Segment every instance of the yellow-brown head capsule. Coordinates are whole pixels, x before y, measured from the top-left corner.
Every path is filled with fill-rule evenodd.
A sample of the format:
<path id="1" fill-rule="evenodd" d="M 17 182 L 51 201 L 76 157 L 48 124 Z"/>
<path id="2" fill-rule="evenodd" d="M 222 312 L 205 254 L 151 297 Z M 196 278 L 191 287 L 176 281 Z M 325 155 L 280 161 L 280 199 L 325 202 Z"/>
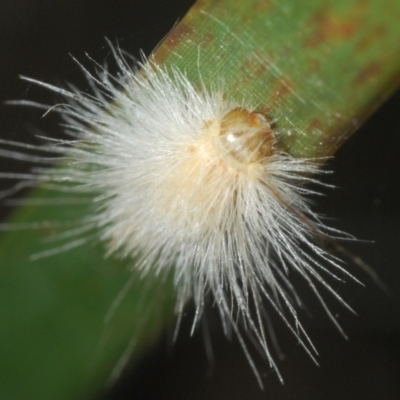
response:
<path id="1" fill-rule="evenodd" d="M 236 107 L 228 112 L 218 121 L 209 122 L 206 128 L 213 139 L 213 143 L 220 157 L 233 169 L 243 171 L 253 164 L 262 164 L 270 156 L 274 153 L 274 136 L 270 122 L 262 113 L 252 112 L 240 107 Z"/>

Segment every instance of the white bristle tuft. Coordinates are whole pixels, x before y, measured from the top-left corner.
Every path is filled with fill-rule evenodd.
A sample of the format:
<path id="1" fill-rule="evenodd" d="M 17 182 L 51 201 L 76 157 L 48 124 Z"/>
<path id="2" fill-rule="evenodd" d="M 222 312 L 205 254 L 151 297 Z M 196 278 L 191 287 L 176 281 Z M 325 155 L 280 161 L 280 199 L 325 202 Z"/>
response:
<path id="1" fill-rule="evenodd" d="M 277 136 L 270 118 L 257 112 L 252 104 L 238 103 L 226 98 L 223 91 L 194 86 L 183 73 L 173 68 L 167 70 L 151 63 L 143 64 L 140 71 L 129 69 L 122 57 L 116 55 L 121 72 L 116 78 L 103 71 L 96 77 L 88 75 L 94 89 L 94 95 L 61 89 L 41 82 L 29 80 L 63 96 L 67 103 L 56 108 L 66 119 L 73 142 L 53 140 L 50 145 L 36 149 L 55 154 L 65 153 L 62 166 L 36 169 L 29 174 L 10 174 L 11 178 L 22 178 L 29 182 L 43 180 L 48 184 L 73 183 L 74 192 L 91 193 L 96 196 L 94 213 L 86 221 L 88 227 L 97 226 L 106 248 L 105 253 L 135 258 L 134 268 L 146 273 L 174 271 L 177 299 L 176 312 L 181 315 L 187 303 L 193 299 L 196 309 L 196 321 L 200 318 L 209 292 L 218 308 L 224 327 L 236 333 L 257 376 L 257 372 L 243 340 L 246 333 L 255 338 L 280 378 L 265 332 L 264 308 L 278 313 L 310 356 L 315 360 L 316 351 L 297 318 L 295 299 L 299 298 L 290 280 L 293 273 L 299 274 L 310 286 L 334 323 L 340 328 L 318 291 L 317 284 L 327 290 L 344 306 L 349 307 L 327 282 L 325 277 L 351 276 L 341 267 L 338 261 L 321 247 L 321 242 L 332 234 L 342 235 L 327 228 L 310 209 L 306 196 L 315 193 L 304 186 L 318 169 L 315 161 L 294 158 L 278 149 Z M 25 159 L 18 151 L 1 155 Z M 49 160 L 42 156 L 41 165 Z M 25 156 L 26 161 L 38 160 Z"/>

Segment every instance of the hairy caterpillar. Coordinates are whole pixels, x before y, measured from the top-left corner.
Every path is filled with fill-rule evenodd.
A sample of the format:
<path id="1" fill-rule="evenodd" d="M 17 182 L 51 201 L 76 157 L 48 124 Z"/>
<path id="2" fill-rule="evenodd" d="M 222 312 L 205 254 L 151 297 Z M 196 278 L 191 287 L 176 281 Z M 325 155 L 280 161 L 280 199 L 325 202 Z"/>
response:
<path id="1" fill-rule="evenodd" d="M 306 197 L 314 193 L 303 185 L 309 182 L 318 182 L 310 176 L 318 171 L 317 161 L 293 158 L 278 148 L 278 133 L 270 116 L 258 112 L 254 105 L 229 99 L 224 96 L 223 85 L 219 88 L 196 87 L 177 69 L 164 69 L 152 63 L 141 64 L 141 70 L 132 69 L 121 54 L 113 50 L 120 69 L 119 75 L 113 77 L 104 70 L 97 77 L 85 72 L 92 86 L 93 94 L 66 90 L 28 79 L 63 96 L 68 103 L 55 107 L 65 119 L 72 142 L 56 141 L 35 150 L 56 154 L 65 154 L 61 167 L 36 169 L 24 177 L 26 186 L 42 180 L 48 184 L 73 183 L 65 189 L 94 195 L 94 210 L 77 233 L 96 229 L 108 253 L 135 259 L 133 267 L 145 274 L 155 270 L 160 274 L 173 270 L 178 299 L 175 310 L 180 318 L 187 303 L 192 299 L 196 307 L 194 326 L 201 317 L 208 293 L 218 308 L 225 330 L 235 332 L 261 385 L 261 381 L 243 339 L 244 334 L 252 337 L 267 357 L 271 366 L 282 380 L 272 354 L 264 314 L 273 310 L 277 312 L 310 356 L 315 361 L 316 351 L 298 319 L 296 307 L 302 304 L 290 280 L 291 274 L 297 273 L 307 282 L 336 326 L 343 333 L 319 292 L 318 284 L 329 292 L 344 306 L 351 309 L 329 284 L 328 279 L 342 281 L 344 276 L 355 280 L 320 243 L 330 239 L 330 234 L 347 237 L 326 227 L 310 208 Z M 73 240 L 66 249 L 86 243 L 87 238 Z M 11 142 L 2 143 L 30 150 L 30 146 Z M 52 249 L 41 255 L 49 255 L 61 249 Z M 50 159 L 43 157 L 39 160 L 46 164 Z"/>

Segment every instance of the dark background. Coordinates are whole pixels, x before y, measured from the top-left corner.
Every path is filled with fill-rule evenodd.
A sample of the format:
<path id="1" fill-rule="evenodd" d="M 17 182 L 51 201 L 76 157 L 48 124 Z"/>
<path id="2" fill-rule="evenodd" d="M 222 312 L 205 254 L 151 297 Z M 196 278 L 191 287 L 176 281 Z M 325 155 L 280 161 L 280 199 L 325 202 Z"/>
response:
<path id="1" fill-rule="evenodd" d="M 98 399 L 271 399 L 275 400 L 400 399 L 400 310 L 399 299 L 400 277 L 399 259 L 400 253 L 400 93 L 397 93 L 349 140 L 328 165 L 335 173 L 325 180 L 338 186 L 336 190 L 326 190 L 327 196 L 318 200 L 318 211 L 333 218 L 329 224 L 370 242 L 345 245 L 372 266 L 393 291 L 393 295 L 388 295 L 379 290 L 373 282 L 355 267 L 348 267 L 366 283 L 366 289 L 351 283 L 336 289 L 358 311 L 358 318 L 332 303 L 332 306 L 350 339 L 346 341 L 337 332 L 307 289 L 300 292 L 313 317 L 302 315 L 302 321 L 320 353 L 320 368 L 314 365 L 278 320 L 275 325 L 286 360 L 278 363 L 286 383 L 282 386 L 263 360 L 255 354 L 255 360 L 264 378 L 265 392 L 260 390 L 236 340 L 228 341 L 222 336 L 218 320 L 211 310 L 208 320 L 214 350 L 215 364 L 207 359 L 202 332 L 189 337 L 190 315 L 186 317 L 177 345 L 172 346 L 168 333 L 137 369 L 130 371 L 107 393 L 99 393 Z M 69 81 L 84 89 L 86 82 L 68 52 L 89 67 L 91 63 L 85 59 L 85 51 L 100 62 L 109 55 L 105 37 L 136 56 L 140 48 L 149 53 L 190 6 L 193 1 L 121 0 L 0 0 L 0 101 L 12 99 L 28 99 L 52 104 L 55 96 L 19 80 L 19 74 L 57 85 Z M 31 142 L 38 129 L 53 137 L 60 135 L 57 117 L 52 115 L 40 120 L 41 112 L 31 109 L 0 105 L 0 134 L 2 138 Z M 22 171 L 24 164 L 1 159 L 1 170 Z"/>

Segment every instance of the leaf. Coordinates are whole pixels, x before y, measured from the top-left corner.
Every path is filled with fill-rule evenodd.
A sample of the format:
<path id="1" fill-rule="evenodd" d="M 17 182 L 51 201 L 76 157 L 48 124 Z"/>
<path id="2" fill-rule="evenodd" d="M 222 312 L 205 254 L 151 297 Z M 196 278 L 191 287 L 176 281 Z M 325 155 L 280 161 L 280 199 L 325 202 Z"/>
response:
<path id="1" fill-rule="evenodd" d="M 67 252 L 62 252 L 33 261 L 29 259 L 41 250 L 53 249 L 72 242 L 67 239 L 62 243 L 42 243 L 47 239 L 60 232 L 66 232 L 65 223 L 84 217 L 86 208 L 82 205 L 71 204 L 49 206 L 27 205 L 18 209 L 8 223 L 16 229 L 3 234 L 0 251 L 0 293 L 2 306 L 0 310 L 1 330 L 0 352 L 2 356 L 1 371 L 1 392 L 4 399 L 71 399 L 84 398 L 105 385 L 118 361 L 130 344 L 137 358 L 151 342 L 157 339 L 161 330 L 173 316 L 174 297 L 169 280 L 155 277 L 144 280 L 135 275 L 124 299 L 120 303 L 109 321 L 105 320 L 112 304 L 128 281 L 134 276 L 127 269 L 133 264 L 131 260 L 104 259 L 104 249 L 99 245 L 85 244 Z M 40 198 L 40 203 L 59 199 L 61 194 L 38 188 L 29 197 L 30 202 Z M 49 221 L 62 221 L 63 227 L 54 228 Z M 40 222 L 38 229 L 31 229 L 30 223 Z M 18 224 L 28 225 L 28 229 L 17 229 L 24 227 Z"/>
<path id="2" fill-rule="evenodd" d="M 223 85 L 224 95 L 253 103 L 259 111 L 264 111 L 276 121 L 276 128 L 281 134 L 280 145 L 293 155 L 304 157 L 323 157 L 333 154 L 365 119 L 396 89 L 399 78 L 400 52 L 399 27 L 400 3 L 393 1 L 315 1 L 299 2 L 286 0 L 278 1 L 203 0 L 198 2 L 154 54 L 154 61 L 185 70 L 192 81 L 209 85 Z M 29 205 L 19 208 L 8 223 L 21 224 L 40 223 L 38 229 L 13 230 L 3 234 L 0 250 L 0 295 L 3 306 L 0 310 L 2 367 L 1 378 L 2 396 L 6 399 L 74 399 L 88 397 L 104 385 L 127 346 L 133 345 L 133 359 L 137 359 L 173 318 L 174 294 L 171 280 L 160 277 L 136 278 L 110 321 L 103 323 L 109 308 L 131 276 L 131 260 L 104 259 L 104 248 L 88 244 L 31 262 L 30 257 L 40 249 L 52 248 L 52 243 L 40 244 L 43 239 L 66 229 L 52 226 L 45 221 L 67 222 L 85 217 L 86 207 L 74 205 L 50 205 L 62 195 L 38 188 L 28 199 L 48 199 L 50 206 Z"/>
<path id="3" fill-rule="evenodd" d="M 186 72 L 192 81 L 213 85 L 222 77 L 225 95 L 252 103 L 276 120 L 276 127 L 282 136 L 281 143 L 291 154 L 303 157 L 323 157 L 333 154 L 384 100 L 397 89 L 399 81 L 400 49 L 399 2 L 389 0 L 329 1 L 312 0 L 307 2 L 293 1 L 245 1 L 203 0 L 197 2 L 190 12 L 171 33 L 155 53 L 154 58 L 156 62 L 175 66 Z"/>

